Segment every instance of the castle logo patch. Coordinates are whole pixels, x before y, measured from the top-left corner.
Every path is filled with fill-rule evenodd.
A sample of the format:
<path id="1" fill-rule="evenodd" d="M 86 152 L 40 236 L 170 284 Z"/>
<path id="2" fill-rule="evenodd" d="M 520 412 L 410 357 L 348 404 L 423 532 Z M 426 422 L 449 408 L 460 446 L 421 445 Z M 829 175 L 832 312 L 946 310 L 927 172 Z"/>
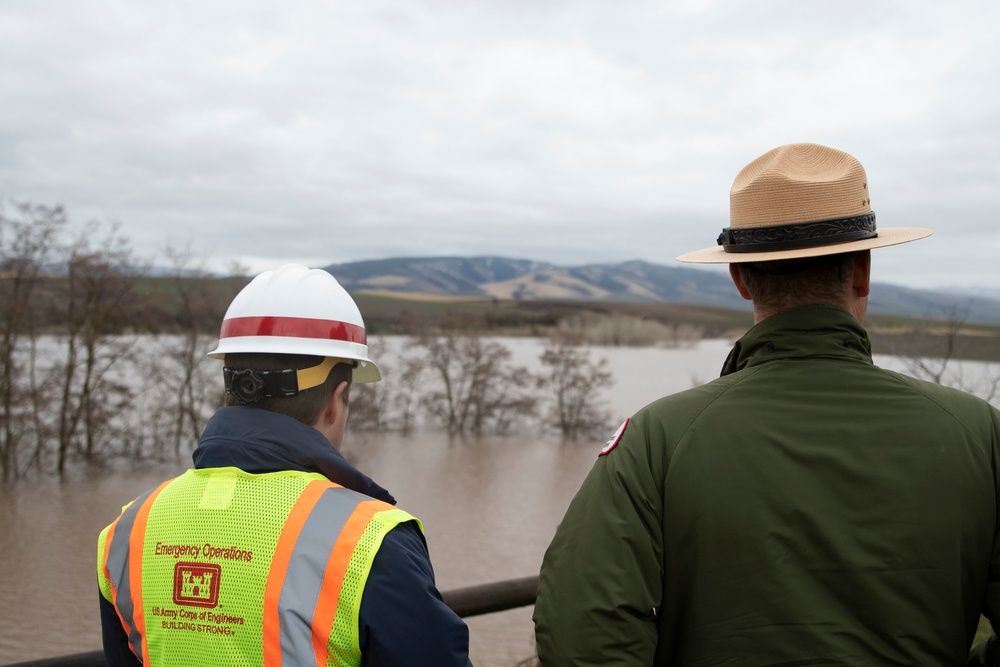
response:
<path id="1" fill-rule="evenodd" d="M 205 563 L 177 562 L 174 569 L 174 583 L 173 600 L 175 604 L 196 607 L 213 608 L 218 605 L 220 580 L 221 576 L 221 566 L 217 564 Z"/>

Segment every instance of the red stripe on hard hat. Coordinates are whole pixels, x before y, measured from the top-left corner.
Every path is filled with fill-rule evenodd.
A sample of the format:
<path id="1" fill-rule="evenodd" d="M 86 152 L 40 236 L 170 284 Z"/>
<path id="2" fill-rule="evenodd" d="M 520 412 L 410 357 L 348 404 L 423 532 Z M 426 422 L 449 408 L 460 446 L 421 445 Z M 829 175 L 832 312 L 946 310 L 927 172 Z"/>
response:
<path id="1" fill-rule="evenodd" d="M 223 320 L 220 332 L 220 338 L 252 336 L 271 336 L 339 340 L 353 343 L 366 344 L 366 333 L 362 326 L 342 321 L 287 317 L 268 317 L 240 317 Z"/>

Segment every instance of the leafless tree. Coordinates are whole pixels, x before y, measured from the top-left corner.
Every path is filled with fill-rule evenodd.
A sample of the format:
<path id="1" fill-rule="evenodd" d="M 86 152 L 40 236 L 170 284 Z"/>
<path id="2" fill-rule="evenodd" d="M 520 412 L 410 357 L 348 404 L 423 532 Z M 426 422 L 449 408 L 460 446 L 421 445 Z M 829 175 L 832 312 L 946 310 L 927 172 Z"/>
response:
<path id="1" fill-rule="evenodd" d="M 984 370 L 970 371 L 962 356 L 960 347 L 963 333 L 967 326 L 967 314 L 953 308 L 945 318 L 915 326 L 908 334 L 895 336 L 889 344 L 890 352 L 903 364 L 904 372 L 918 378 L 942 385 L 953 387 L 980 396 L 991 403 L 1000 397 L 1000 372 L 991 372 L 988 367 Z"/>
<path id="2" fill-rule="evenodd" d="M 370 358 L 377 358 L 380 371 L 383 377 L 382 381 L 374 383 L 353 384 L 351 389 L 350 412 L 349 428 L 354 431 L 381 431 L 387 429 L 390 417 L 388 407 L 393 388 L 389 386 L 385 379 L 391 372 L 390 366 L 384 361 L 378 353 L 379 349 L 384 347 L 384 341 L 374 341 L 369 338 L 368 345 Z"/>
<path id="3" fill-rule="evenodd" d="M 596 362 L 592 361 L 588 349 L 581 347 L 581 337 L 557 333 L 549 339 L 540 358 L 541 365 L 547 371 L 538 377 L 539 387 L 553 395 L 554 401 L 548 413 L 547 423 L 556 426 L 566 441 L 594 435 L 609 425 L 610 413 L 604 406 L 602 395 L 613 383 L 613 376 L 609 369 L 607 360 L 603 357 Z"/>
<path id="4" fill-rule="evenodd" d="M 176 271 L 167 281 L 152 281 L 161 301 L 154 308 L 142 298 L 149 291 L 137 289 L 138 281 L 148 279 L 117 224 L 88 223 L 72 234 L 63 208 L 19 204 L 0 210 L 0 479 L 6 480 L 34 470 L 64 473 L 74 461 L 94 463 L 122 455 L 143 455 L 143 443 L 153 441 L 162 455 L 165 442 L 170 442 L 177 457 L 181 442 L 197 439 L 205 420 L 202 411 L 212 404 L 201 375 L 204 352 L 210 343 L 208 331 L 218 325 L 220 291 L 207 272 L 188 269 L 189 254 L 168 249 Z M 163 333 L 164 348 L 136 356 L 133 346 L 146 333 Z M 148 421 L 142 409 L 143 400 L 155 406 Z M 234 293 L 247 281 L 241 276 L 231 281 Z"/>
<path id="5" fill-rule="evenodd" d="M 419 404 L 418 396 L 424 387 L 425 372 L 427 368 L 427 358 L 420 353 L 420 348 L 409 344 L 400 354 L 398 366 L 399 372 L 390 378 L 394 387 L 393 406 L 396 410 L 397 419 L 399 428 L 403 433 L 408 433 L 412 430 L 415 420 L 414 412 Z"/>
<path id="6" fill-rule="evenodd" d="M 207 333 L 219 324 L 209 290 L 210 274 L 204 267 L 195 266 L 190 248 L 182 249 L 168 246 L 165 253 L 171 264 L 170 285 L 178 303 L 177 325 L 179 331 L 176 338 L 167 344 L 164 359 L 170 363 L 169 385 L 174 393 L 166 407 L 174 419 L 169 435 L 175 458 L 180 456 L 182 443 L 198 441 L 206 421 L 205 408 L 209 401 L 210 383 L 205 374 L 204 355 L 216 335 Z"/>
<path id="7" fill-rule="evenodd" d="M 64 285 L 59 303 L 63 304 L 65 359 L 54 368 L 60 375 L 59 388 L 56 471 L 62 474 L 71 455 L 76 454 L 89 462 L 93 461 L 113 419 L 130 400 L 131 390 L 122 383 L 112 380 L 109 371 L 112 367 L 127 360 L 132 340 L 114 337 L 127 323 L 134 322 L 136 310 L 134 283 L 139 272 L 133 261 L 126 239 L 119 234 L 118 225 L 113 225 L 104 237 L 99 237 L 100 225 L 91 222 L 83 231 L 68 252 Z"/>
<path id="8" fill-rule="evenodd" d="M 516 419 L 533 415 L 537 399 L 527 390 L 528 370 L 521 368 L 509 368 L 511 352 L 501 344 L 483 338 L 473 333 L 458 334 L 453 332 L 443 336 L 425 335 L 418 338 L 416 345 L 425 349 L 428 369 L 438 384 L 423 395 L 422 402 L 431 416 L 437 418 L 450 434 L 468 434 L 479 436 L 488 433 L 505 433 Z"/>
<path id="9" fill-rule="evenodd" d="M 387 346 L 381 337 L 374 342 L 369 341 L 369 351 L 373 358 L 377 359 L 383 378 L 382 382 L 358 385 L 352 389 L 350 428 L 362 431 L 397 430 L 410 434 L 415 422 L 415 411 L 425 387 L 427 360 L 424 348 L 407 342 L 415 340 L 407 337 L 399 354 L 395 356 L 392 363 L 387 362 L 383 353 Z"/>
<path id="10" fill-rule="evenodd" d="M 18 448 L 32 430 L 34 398 L 26 373 L 26 361 L 18 354 L 23 344 L 33 342 L 41 323 L 43 301 L 36 298 L 49 279 L 46 273 L 48 264 L 57 249 L 56 242 L 66 222 L 66 214 L 62 207 L 49 207 L 18 203 L 11 215 L 0 207 L 0 336 L 0 474 L 4 480 L 19 476 Z M 36 438 L 42 435 L 35 431 Z"/>
<path id="11" fill-rule="evenodd" d="M 378 386 L 382 383 L 367 383 L 352 385 L 350 396 L 350 418 L 348 425 L 351 431 L 381 431 L 386 429 L 385 416 L 383 409 L 384 397 L 386 393 L 385 388 Z"/>

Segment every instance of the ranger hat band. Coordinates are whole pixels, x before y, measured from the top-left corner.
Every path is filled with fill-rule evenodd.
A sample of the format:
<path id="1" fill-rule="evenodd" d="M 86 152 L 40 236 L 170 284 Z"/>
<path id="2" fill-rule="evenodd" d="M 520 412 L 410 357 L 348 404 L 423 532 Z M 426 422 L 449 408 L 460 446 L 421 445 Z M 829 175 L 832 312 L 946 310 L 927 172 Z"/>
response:
<path id="1" fill-rule="evenodd" d="M 832 243 L 874 238 L 878 237 L 874 212 L 865 215 L 821 221 L 757 228 L 724 228 L 718 239 L 718 244 L 727 252 L 740 253 L 798 249 Z"/>
<path id="2" fill-rule="evenodd" d="M 756 262 L 809 257 L 857 251 L 908 242 L 929 236 L 933 231 L 926 228 L 899 228 L 877 229 L 869 193 L 866 172 L 858 160 L 845 152 L 812 143 L 789 144 L 772 150 L 748 164 L 737 176 L 730 191 L 730 226 L 722 230 L 716 246 L 680 255 L 676 260 L 693 263 L 723 263 Z"/>

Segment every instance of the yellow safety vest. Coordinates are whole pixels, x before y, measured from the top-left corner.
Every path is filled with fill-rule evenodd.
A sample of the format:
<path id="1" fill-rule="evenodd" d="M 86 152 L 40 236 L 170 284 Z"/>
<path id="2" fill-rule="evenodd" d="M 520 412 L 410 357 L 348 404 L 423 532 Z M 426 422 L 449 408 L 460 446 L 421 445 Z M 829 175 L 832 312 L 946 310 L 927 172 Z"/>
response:
<path id="1" fill-rule="evenodd" d="M 135 655 L 146 665 L 280 666 L 284 664 L 361 665 L 358 618 L 363 591 L 372 563 L 385 535 L 399 523 L 417 519 L 390 505 L 333 483 L 319 474 L 290 471 L 253 475 L 234 468 L 192 470 L 151 490 L 124 507 L 118 519 L 102 531 L 99 541 L 98 578 L 102 595 L 114 605 Z"/>

